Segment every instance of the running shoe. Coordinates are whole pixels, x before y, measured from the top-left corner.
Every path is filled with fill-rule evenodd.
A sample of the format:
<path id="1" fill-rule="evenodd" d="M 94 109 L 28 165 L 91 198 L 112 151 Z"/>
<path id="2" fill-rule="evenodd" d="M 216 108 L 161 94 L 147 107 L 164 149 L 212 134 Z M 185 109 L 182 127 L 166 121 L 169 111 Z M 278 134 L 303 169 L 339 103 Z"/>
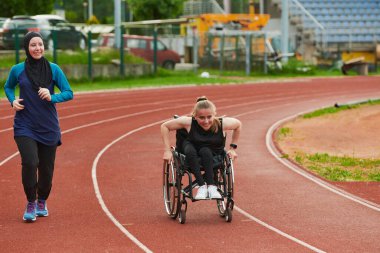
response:
<path id="1" fill-rule="evenodd" d="M 209 185 L 208 188 L 208 193 L 210 198 L 213 199 L 222 199 L 222 197 L 220 193 L 218 191 L 216 186 L 214 185 Z"/>
<path id="2" fill-rule="evenodd" d="M 48 212 L 46 200 L 41 200 L 40 198 L 37 202 L 36 211 L 36 215 L 40 217 L 46 217 L 48 216 Z"/>
<path id="3" fill-rule="evenodd" d="M 207 185 L 203 185 L 199 187 L 197 194 L 195 197 L 195 199 L 201 200 L 202 199 L 207 199 L 208 197 Z"/>
<path id="4" fill-rule="evenodd" d="M 23 220 L 27 222 L 34 222 L 36 219 L 36 203 L 34 202 L 28 202 L 26 208 L 25 212 L 23 216 Z"/>

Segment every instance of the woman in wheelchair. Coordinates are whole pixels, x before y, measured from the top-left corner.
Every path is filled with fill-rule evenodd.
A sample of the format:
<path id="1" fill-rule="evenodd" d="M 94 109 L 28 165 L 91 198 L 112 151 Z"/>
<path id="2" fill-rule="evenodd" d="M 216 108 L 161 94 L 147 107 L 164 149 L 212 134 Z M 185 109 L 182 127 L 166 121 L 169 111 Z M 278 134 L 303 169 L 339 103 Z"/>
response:
<path id="1" fill-rule="evenodd" d="M 161 125 L 161 132 L 165 149 L 163 159 L 169 161 L 173 159 L 170 147 L 169 132 L 175 130 L 186 129 L 188 133 L 187 137 L 181 145 L 185 157 L 185 162 L 189 167 L 191 171 L 194 175 L 199 186 L 195 199 L 221 199 L 222 197 L 218 191 L 214 181 L 213 162 L 213 156 L 221 154 L 224 150 L 225 140 L 224 131 L 232 130 L 232 139 L 227 153 L 231 159 L 237 158 L 236 149 L 242 125 L 240 121 L 234 118 L 228 117 L 220 118 L 216 116 L 216 108 L 214 104 L 204 96 L 197 99 L 191 116 L 184 116 L 173 119 L 166 122 Z M 201 164 L 205 172 L 205 181 L 201 173 Z"/>

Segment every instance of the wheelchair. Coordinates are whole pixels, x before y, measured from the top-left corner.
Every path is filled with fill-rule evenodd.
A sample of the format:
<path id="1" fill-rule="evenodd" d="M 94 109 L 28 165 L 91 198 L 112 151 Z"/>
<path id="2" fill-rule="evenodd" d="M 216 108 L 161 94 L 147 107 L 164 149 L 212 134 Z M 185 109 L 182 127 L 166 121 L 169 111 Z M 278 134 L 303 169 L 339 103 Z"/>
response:
<path id="1" fill-rule="evenodd" d="M 179 223 L 183 224 L 186 222 L 187 198 L 193 202 L 200 201 L 194 198 L 193 189 L 198 186 L 197 182 L 193 178 L 190 168 L 185 164 L 185 155 L 181 153 L 178 144 L 180 139 L 187 135 L 186 129 L 181 129 L 176 131 L 176 147 L 170 147 L 174 158 L 169 162 L 164 160 L 163 169 L 163 195 L 166 212 L 173 219 L 178 218 Z M 232 222 L 232 213 L 234 205 L 233 195 L 234 193 L 234 171 L 233 162 L 224 150 L 221 154 L 213 157 L 214 161 L 214 179 L 218 190 L 222 197 L 222 199 L 216 199 L 217 208 L 220 216 L 224 218 L 226 222 Z"/>

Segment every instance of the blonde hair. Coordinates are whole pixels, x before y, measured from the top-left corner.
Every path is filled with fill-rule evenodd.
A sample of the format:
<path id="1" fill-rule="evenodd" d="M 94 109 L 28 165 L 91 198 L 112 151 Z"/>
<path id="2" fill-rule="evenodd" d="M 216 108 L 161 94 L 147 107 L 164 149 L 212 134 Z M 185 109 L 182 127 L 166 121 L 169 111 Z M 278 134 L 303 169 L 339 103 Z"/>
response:
<path id="1" fill-rule="evenodd" d="M 201 96 L 203 97 L 198 97 L 195 104 L 193 109 L 192 116 L 195 117 L 199 111 L 199 110 L 204 109 L 211 109 L 214 115 L 214 118 L 211 126 L 210 129 L 212 131 L 215 133 L 217 133 L 221 125 L 220 121 L 218 117 L 216 117 L 216 107 L 212 101 L 208 100 L 206 96 Z"/>

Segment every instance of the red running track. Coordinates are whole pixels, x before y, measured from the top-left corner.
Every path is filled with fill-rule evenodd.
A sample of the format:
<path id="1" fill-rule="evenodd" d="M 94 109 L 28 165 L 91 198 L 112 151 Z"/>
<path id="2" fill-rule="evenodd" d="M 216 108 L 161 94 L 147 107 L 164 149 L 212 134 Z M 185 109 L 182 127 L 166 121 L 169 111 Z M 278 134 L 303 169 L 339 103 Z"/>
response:
<path id="1" fill-rule="evenodd" d="M 380 211 L 379 204 L 380 186 L 377 182 L 367 194 L 360 196 L 372 202 L 358 202 L 336 193 L 291 170 L 272 155 L 266 144 L 267 131 L 278 121 L 301 112 L 339 103 L 343 103 L 380 97 L 379 77 L 356 77 L 328 79 L 300 79 L 296 81 L 224 86 L 200 86 L 176 88 L 146 89 L 86 94 L 77 94 L 73 101 L 58 105 L 64 144 L 58 149 L 53 190 L 49 202 L 50 217 L 40 218 L 33 224 L 22 223 L 25 199 L 21 184 L 20 158 L 13 140 L 12 123 L 12 112 L 7 101 L 0 101 L 0 189 L 1 193 L 0 238 L 1 252 L 132 252 L 359 252 L 380 252 Z M 235 164 L 235 206 L 232 223 L 226 223 L 218 214 L 215 201 L 201 201 L 189 204 L 186 224 L 182 225 L 166 216 L 162 195 L 162 145 L 159 128 L 160 123 L 174 114 L 186 114 L 190 112 L 196 97 L 205 95 L 216 103 L 219 115 L 237 116 L 243 123 L 243 130 L 239 146 L 239 158 Z M 345 185 L 345 191 L 355 192 Z"/>

